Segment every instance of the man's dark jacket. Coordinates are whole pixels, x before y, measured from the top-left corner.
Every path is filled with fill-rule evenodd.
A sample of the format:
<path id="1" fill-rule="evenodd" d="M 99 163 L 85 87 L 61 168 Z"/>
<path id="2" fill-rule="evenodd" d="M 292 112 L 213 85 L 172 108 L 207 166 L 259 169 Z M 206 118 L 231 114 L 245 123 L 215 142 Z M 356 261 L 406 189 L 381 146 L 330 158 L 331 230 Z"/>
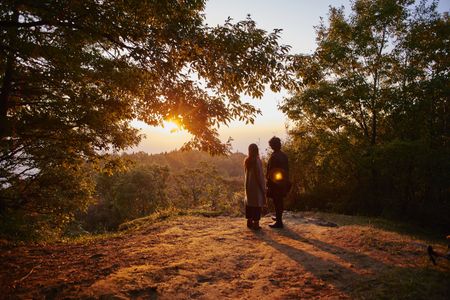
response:
<path id="1" fill-rule="evenodd" d="M 270 157 L 267 166 L 267 171 L 266 175 L 267 181 L 267 197 L 284 197 L 288 193 L 290 188 L 289 173 L 288 158 L 286 154 L 279 150 L 273 152 Z M 275 173 L 281 173 L 282 179 L 280 180 L 275 179 Z"/>

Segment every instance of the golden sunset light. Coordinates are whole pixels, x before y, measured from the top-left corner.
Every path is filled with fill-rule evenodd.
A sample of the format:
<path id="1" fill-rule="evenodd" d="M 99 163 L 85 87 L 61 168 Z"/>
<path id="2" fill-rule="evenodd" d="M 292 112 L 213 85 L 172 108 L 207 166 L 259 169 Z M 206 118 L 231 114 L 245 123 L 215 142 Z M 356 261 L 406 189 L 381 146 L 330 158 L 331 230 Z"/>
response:
<path id="1" fill-rule="evenodd" d="M 171 133 L 176 133 L 183 130 L 179 123 L 175 120 L 164 120 L 163 123 L 162 128 L 168 132 Z"/>
<path id="2" fill-rule="evenodd" d="M 1 299 L 433 299 L 449 299 L 450 289 L 450 49 L 450 0 L 243 0 L 73 1 L 49 0 L 32 1 L 0 0 L 0 273 Z"/>

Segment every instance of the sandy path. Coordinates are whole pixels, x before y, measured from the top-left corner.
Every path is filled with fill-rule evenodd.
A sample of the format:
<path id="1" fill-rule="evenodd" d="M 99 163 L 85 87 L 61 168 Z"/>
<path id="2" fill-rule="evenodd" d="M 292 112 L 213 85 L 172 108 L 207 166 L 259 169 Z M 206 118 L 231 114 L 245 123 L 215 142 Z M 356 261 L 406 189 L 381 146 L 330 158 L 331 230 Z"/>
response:
<path id="1" fill-rule="evenodd" d="M 0 298 L 43 298 L 162 299 L 227 299 L 242 298 L 246 299 L 353 298 L 376 298 L 390 288 L 382 279 L 386 275 L 404 272 L 413 274 L 417 270 L 429 267 L 429 263 L 423 253 L 423 243 L 394 233 L 356 226 L 329 227 L 313 218 L 306 218 L 300 215 L 286 216 L 286 228 L 282 230 L 268 229 L 269 217 L 262 220 L 263 230 L 256 232 L 246 229 L 244 219 L 223 217 L 214 218 L 196 217 L 180 217 L 119 237 L 97 240 L 87 244 L 61 244 L 43 247 L 25 246 L 2 250 L 0 257 L 0 282 L 5 291 Z M 445 272 L 449 269 L 437 269 L 432 272 Z"/>

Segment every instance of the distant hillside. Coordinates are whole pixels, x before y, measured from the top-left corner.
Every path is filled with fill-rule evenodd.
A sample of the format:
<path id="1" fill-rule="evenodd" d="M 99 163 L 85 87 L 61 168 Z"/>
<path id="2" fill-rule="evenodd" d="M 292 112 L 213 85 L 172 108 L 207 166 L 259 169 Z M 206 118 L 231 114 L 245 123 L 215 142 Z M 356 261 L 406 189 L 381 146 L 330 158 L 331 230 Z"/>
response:
<path id="1" fill-rule="evenodd" d="M 155 164 L 163 166 L 168 166 L 171 171 L 174 172 L 180 171 L 186 168 L 193 168 L 197 167 L 199 163 L 204 162 L 211 166 L 215 166 L 222 175 L 226 175 L 229 177 L 242 177 L 244 173 L 243 168 L 243 162 L 246 156 L 242 153 L 237 152 L 227 156 L 212 156 L 204 152 L 196 151 L 178 151 L 166 152 L 159 154 L 148 154 L 143 152 L 139 152 L 131 154 L 123 154 L 123 157 L 131 160 L 140 165 L 148 165 Z"/>

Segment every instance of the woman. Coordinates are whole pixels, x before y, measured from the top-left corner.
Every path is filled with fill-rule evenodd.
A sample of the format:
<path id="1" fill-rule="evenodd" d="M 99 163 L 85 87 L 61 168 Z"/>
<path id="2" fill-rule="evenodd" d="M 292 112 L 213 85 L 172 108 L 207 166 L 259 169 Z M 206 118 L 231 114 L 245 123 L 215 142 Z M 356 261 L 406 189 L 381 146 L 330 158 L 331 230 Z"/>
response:
<path id="1" fill-rule="evenodd" d="M 246 202 L 246 209 L 247 227 L 254 229 L 260 229 L 259 223 L 262 208 L 265 204 L 265 184 L 262 163 L 259 157 L 259 151 L 256 144 L 250 144 L 248 150 L 248 156 L 245 160 L 245 180 Z"/>

